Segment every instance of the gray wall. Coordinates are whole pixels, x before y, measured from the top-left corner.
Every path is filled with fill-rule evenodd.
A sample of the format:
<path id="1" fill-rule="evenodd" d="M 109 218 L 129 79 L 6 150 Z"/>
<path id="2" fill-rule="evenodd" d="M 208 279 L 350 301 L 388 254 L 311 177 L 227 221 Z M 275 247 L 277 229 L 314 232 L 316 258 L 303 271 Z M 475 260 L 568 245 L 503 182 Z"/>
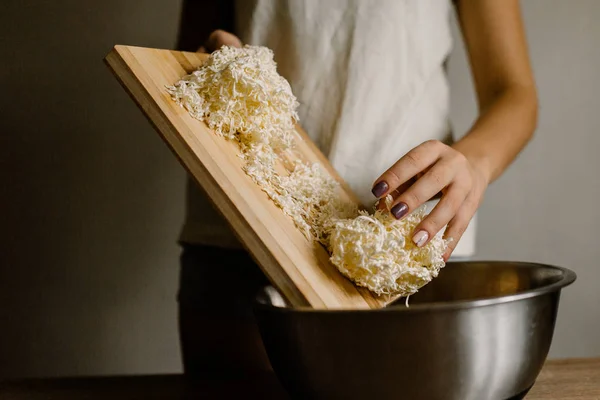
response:
<path id="1" fill-rule="evenodd" d="M 1 81 L 0 116 L 0 174 L 2 206 L 0 252 L 0 376 L 151 372 L 169 372 L 180 370 L 175 299 L 178 278 L 176 237 L 183 217 L 184 172 L 101 60 L 115 43 L 172 48 L 175 44 L 180 8 L 179 1 L 78 1 L 2 1 L 0 15 Z"/>
<path id="2" fill-rule="evenodd" d="M 175 309 L 178 247 L 174 244 L 183 216 L 184 172 L 100 61 L 114 43 L 170 48 L 174 46 L 180 2 L 116 0 L 97 2 L 71 1 L 3 1 L 0 15 L 0 86 L 0 178 L 1 186 L 0 289 L 0 377 L 14 376 L 168 372 L 180 371 Z M 595 156 L 600 147 L 598 103 L 600 56 L 594 44 L 600 36 L 598 1 L 524 0 L 524 9 L 542 104 L 538 134 L 532 144 L 509 172 L 490 189 L 480 214 L 479 257 L 541 261 L 572 267 L 579 275 L 579 281 L 564 294 L 552 357 L 600 355 L 599 269 L 600 247 L 593 240 L 600 214 L 594 207 L 599 194 L 600 161 Z M 459 39 L 449 68 L 453 91 L 453 118 L 458 131 L 464 131 L 471 123 L 475 110 L 468 73 Z"/>

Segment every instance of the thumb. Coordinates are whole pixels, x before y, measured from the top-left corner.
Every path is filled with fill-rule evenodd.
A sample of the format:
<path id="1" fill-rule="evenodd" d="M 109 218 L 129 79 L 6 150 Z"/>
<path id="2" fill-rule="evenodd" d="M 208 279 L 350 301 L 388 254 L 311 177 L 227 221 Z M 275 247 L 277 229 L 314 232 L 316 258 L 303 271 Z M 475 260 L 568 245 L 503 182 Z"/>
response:
<path id="1" fill-rule="evenodd" d="M 215 30 L 209 35 L 208 39 L 203 47 L 210 52 L 217 50 L 223 46 L 242 47 L 242 43 L 240 39 L 235 35 L 229 32 L 222 30 Z"/>

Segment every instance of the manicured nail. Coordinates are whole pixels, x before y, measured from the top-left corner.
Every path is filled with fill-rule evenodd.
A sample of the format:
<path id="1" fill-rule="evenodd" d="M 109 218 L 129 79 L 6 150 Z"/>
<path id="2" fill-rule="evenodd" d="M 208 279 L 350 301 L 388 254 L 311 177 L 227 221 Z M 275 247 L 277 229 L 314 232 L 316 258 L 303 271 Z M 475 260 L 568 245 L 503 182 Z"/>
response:
<path id="1" fill-rule="evenodd" d="M 401 202 L 392 207 L 391 212 L 393 216 L 397 219 L 400 219 L 407 214 L 408 210 L 408 208 L 407 204 Z"/>
<path id="2" fill-rule="evenodd" d="M 387 183 L 384 181 L 382 181 L 378 183 L 373 187 L 372 192 L 375 197 L 379 198 L 387 191 L 389 187 Z"/>
<path id="3" fill-rule="evenodd" d="M 421 247 L 425 244 L 429 237 L 429 233 L 423 230 L 421 230 L 415 234 L 412 239 L 415 244 L 419 247 Z"/>

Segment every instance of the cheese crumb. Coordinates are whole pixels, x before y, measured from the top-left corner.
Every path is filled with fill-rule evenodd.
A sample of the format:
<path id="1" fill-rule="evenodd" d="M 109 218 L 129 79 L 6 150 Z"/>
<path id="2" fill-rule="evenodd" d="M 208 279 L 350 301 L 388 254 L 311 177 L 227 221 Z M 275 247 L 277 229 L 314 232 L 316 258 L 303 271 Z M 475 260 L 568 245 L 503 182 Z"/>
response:
<path id="1" fill-rule="evenodd" d="M 379 295 L 394 295 L 409 296 L 436 277 L 444 263 L 442 256 L 448 243 L 437 236 L 422 248 L 418 248 L 409 238 L 413 230 L 424 216 L 424 209 L 417 210 L 401 221 L 396 221 L 388 211 L 365 212 L 340 195 L 340 184 L 322 169 L 318 163 L 310 164 L 297 161 L 291 165 L 285 160 L 293 159 L 293 136 L 297 134 L 293 126 L 298 120 L 297 109 L 298 103 L 288 82 L 277 73 L 272 51 L 265 47 L 248 45 L 242 48 L 224 47 L 213 53 L 201 67 L 166 89 L 173 100 L 185 108 L 193 117 L 203 121 L 219 135 L 239 143 L 244 163 L 244 171 L 294 223 L 309 240 L 316 240 L 329 250 L 331 261 L 345 277 Z M 279 161 L 288 166 L 289 175 L 279 174 L 275 168 Z"/>

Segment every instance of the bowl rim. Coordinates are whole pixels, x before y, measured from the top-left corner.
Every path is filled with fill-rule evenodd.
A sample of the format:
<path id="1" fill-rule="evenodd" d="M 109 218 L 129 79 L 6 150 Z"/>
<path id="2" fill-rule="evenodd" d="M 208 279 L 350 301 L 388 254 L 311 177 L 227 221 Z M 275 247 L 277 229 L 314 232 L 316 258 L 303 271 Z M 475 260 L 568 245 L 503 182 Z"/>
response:
<path id="1" fill-rule="evenodd" d="M 446 264 L 445 268 L 460 264 L 512 265 L 521 268 L 543 267 L 560 271 L 562 275 L 557 281 L 547 285 L 513 294 L 504 296 L 494 296 L 477 299 L 425 303 L 406 306 L 397 304 L 375 309 L 319 309 L 306 306 L 302 307 L 280 306 L 273 305 L 260 300 L 263 289 L 255 296 L 254 307 L 260 310 L 267 310 L 271 312 L 292 313 L 305 313 L 309 314 L 320 313 L 339 314 L 354 313 L 387 313 L 391 312 L 400 313 L 418 313 L 435 311 L 468 309 L 503 304 L 527 299 L 558 291 L 571 284 L 577 279 L 576 273 L 568 268 L 543 263 L 511 261 L 468 260 L 470 261 L 451 261 Z"/>

